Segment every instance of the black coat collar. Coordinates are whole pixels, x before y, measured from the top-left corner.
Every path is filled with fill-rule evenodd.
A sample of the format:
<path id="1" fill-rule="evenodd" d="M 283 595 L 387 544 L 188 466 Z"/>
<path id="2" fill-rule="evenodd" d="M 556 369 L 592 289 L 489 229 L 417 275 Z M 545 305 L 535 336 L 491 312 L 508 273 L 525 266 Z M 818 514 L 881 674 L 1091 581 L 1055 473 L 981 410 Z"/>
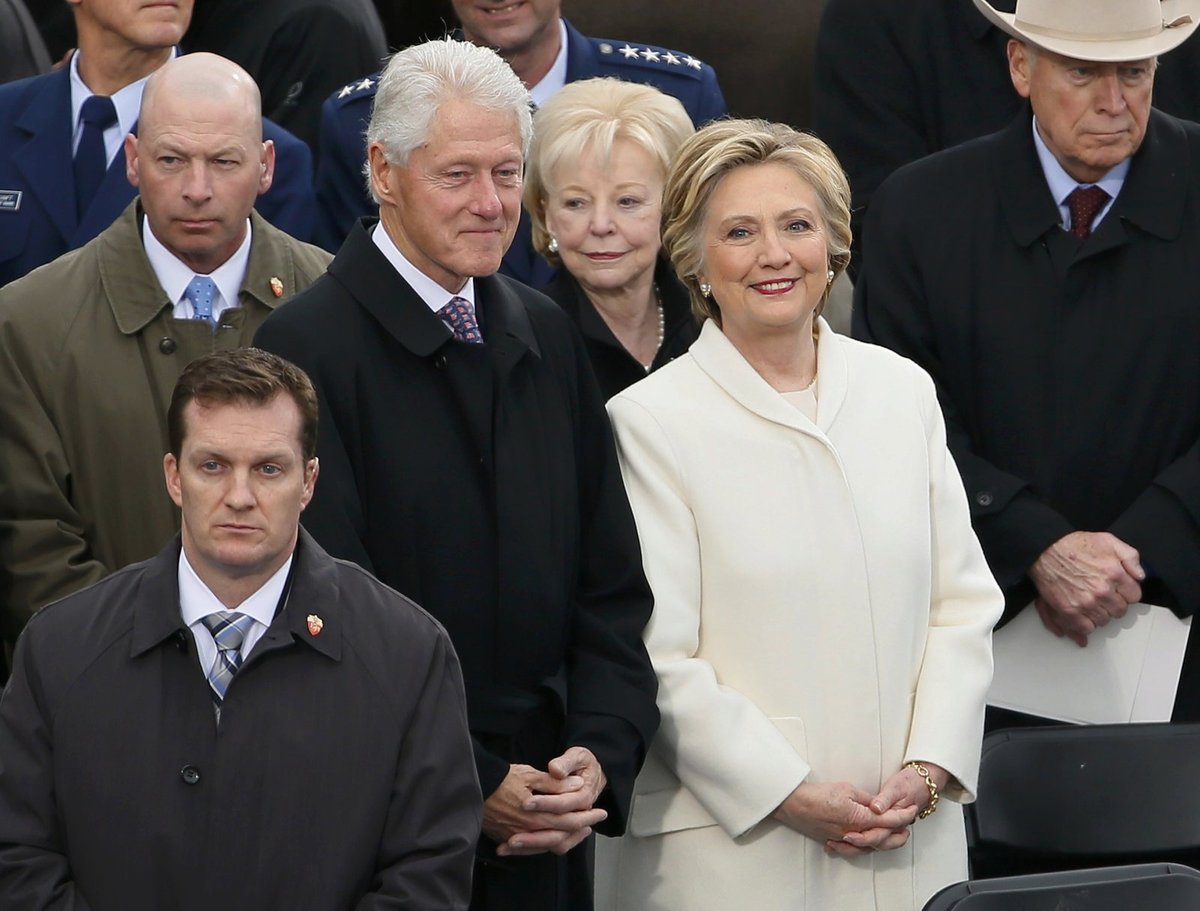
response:
<path id="1" fill-rule="evenodd" d="M 1178 120 L 1152 109 L 1142 146 L 1135 155 L 1121 191 L 1111 210 L 1081 252 L 1092 254 L 1126 242 L 1125 222 L 1165 240 L 1177 238 L 1182 230 L 1190 163 L 1185 132 Z M 1049 191 L 1036 151 L 1031 132 L 1031 109 L 1026 104 L 1018 117 L 999 134 L 991 163 L 1002 210 L 1014 238 L 1020 247 L 1028 247 L 1060 224 L 1058 209 Z"/>

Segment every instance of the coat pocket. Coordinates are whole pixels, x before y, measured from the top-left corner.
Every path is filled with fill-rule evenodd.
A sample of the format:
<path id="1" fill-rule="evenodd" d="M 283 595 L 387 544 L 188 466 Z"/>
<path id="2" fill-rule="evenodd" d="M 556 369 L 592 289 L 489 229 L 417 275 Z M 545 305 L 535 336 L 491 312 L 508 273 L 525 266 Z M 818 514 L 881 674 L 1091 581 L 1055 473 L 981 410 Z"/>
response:
<path id="1" fill-rule="evenodd" d="M 628 829 L 630 834 L 640 837 L 648 837 L 686 830 L 719 825 L 698 800 L 652 752 L 639 779 L 639 786 L 650 785 L 650 789 L 634 795 L 631 808 Z M 795 715 L 769 719 L 800 756 L 807 755 L 807 744 L 803 720 Z"/>

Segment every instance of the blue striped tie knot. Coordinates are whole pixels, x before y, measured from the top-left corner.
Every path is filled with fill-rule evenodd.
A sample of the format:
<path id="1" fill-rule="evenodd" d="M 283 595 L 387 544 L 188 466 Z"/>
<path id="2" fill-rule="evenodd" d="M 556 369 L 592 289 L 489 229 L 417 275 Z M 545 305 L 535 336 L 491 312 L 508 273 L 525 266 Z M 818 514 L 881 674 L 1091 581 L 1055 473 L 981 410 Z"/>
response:
<path id="1" fill-rule="evenodd" d="M 201 621 L 211 634 L 218 650 L 218 655 L 207 677 L 213 693 L 214 702 L 219 707 L 223 701 L 230 682 L 240 666 L 242 659 L 241 649 L 245 636 L 255 621 L 250 615 L 234 612 L 219 611 L 204 617 Z"/>

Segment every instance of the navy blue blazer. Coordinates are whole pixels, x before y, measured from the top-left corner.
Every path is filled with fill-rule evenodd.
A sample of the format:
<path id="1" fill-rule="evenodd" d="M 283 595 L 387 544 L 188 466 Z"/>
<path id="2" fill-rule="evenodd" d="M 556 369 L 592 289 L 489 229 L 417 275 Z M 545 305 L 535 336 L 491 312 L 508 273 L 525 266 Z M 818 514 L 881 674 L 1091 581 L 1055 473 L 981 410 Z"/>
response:
<path id="1" fill-rule="evenodd" d="M 77 217 L 73 184 L 72 129 L 69 68 L 64 66 L 50 73 L 0 85 L 0 287 L 87 242 L 113 223 L 137 193 L 127 179 L 124 153 L 116 155 L 94 199 L 82 218 Z M 311 154 L 307 145 L 264 117 L 262 134 L 276 145 L 275 177 L 271 189 L 258 200 L 258 211 L 275 226 L 300 239 L 311 239 L 315 212 Z"/>
<path id="2" fill-rule="evenodd" d="M 318 209 L 315 241 L 332 252 L 337 250 L 359 217 L 376 215 L 376 208 L 366 190 L 362 169 L 365 158 L 365 133 L 378 81 L 378 72 L 341 88 L 326 100 L 322 109 L 316 187 Z M 651 85 L 679 100 L 697 127 L 727 113 L 727 108 L 714 70 L 691 55 L 654 46 L 584 36 L 564 19 L 567 36 L 567 83 L 603 75 Z M 530 223 L 524 210 L 517 232 L 499 271 L 536 288 L 545 285 L 556 272 L 532 247 Z"/>

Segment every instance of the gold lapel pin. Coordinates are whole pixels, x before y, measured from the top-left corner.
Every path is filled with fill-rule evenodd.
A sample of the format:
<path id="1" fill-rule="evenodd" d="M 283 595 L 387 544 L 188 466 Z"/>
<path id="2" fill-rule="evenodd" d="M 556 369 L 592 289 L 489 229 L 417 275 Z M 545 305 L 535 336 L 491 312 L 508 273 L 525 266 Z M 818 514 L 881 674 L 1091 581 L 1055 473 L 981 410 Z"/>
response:
<path id="1" fill-rule="evenodd" d="M 324 624 L 322 619 L 317 614 L 311 614 L 306 617 L 307 628 L 310 635 L 315 637 L 321 633 Z"/>
<path id="2" fill-rule="evenodd" d="M 282 280 L 278 277 L 272 277 L 270 280 L 270 286 L 273 293 L 276 298 L 282 298 L 284 291 L 284 286 Z"/>

